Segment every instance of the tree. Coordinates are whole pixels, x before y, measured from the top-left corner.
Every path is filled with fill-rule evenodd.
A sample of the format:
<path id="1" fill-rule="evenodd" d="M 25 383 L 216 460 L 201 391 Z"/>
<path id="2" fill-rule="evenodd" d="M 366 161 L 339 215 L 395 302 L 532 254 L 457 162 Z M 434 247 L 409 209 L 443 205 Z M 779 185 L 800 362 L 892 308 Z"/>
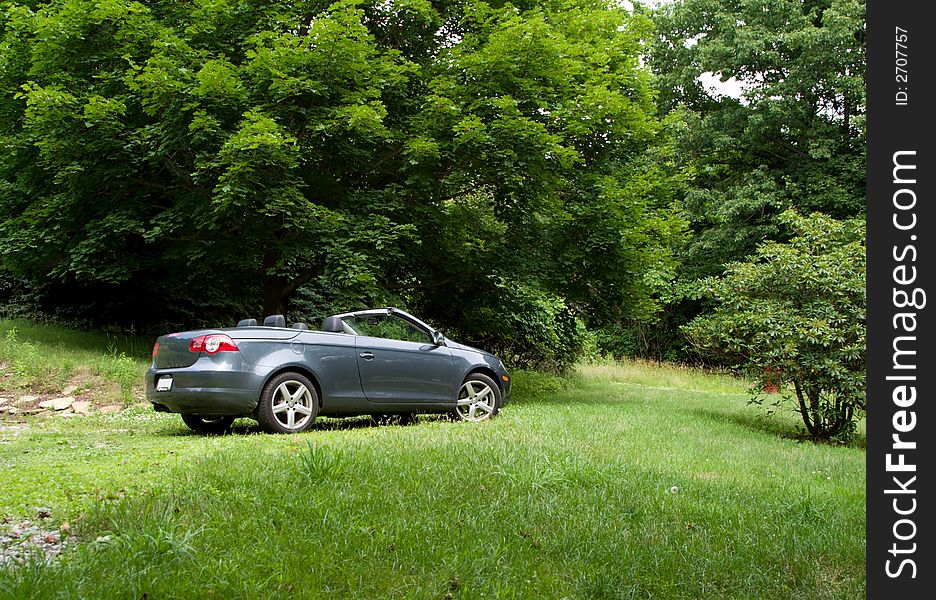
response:
<path id="1" fill-rule="evenodd" d="M 120 0 L 55 0 L 29 4 L 5 3 L 0 18 L 0 110 L 5 118 L 0 133 L 0 259 L 7 272 L 44 286 L 53 302 L 89 314 L 130 307 L 151 317 L 215 322 L 220 314 L 291 312 L 310 321 L 330 311 L 386 302 L 401 303 L 473 341 L 495 337 L 482 316 L 520 309 L 568 339 L 577 329 L 556 323 L 603 322 L 648 309 L 654 284 L 643 273 L 674 268 L 668 241 L 681 230 L 667 171 L 651 161 L 667 134 L 655 116 L 654 91 L 639 57 L 650 30 L 649 20 L 598 0 L 445 1 L 413 0 L 127 2 Z"/>
<path id="2" fill-rule="evenodd" d="M 819 211 L 839 219 L 863 215 L 865 192 L 865 3 L 860 0 L 675 0 L 652 11 L 657 37 L 649 52 L 649 63 L 657 77 L 659 113 L 683 124 L 675 129 L 678 163 L 691 177 L 687 192 L 681 198 L 682 215 L 688 222 L 691 234 L 677 250 L 676 284 L 662 297 L 667 307 L 658 320 L 633 319 L 611 336 L 611 346 L 646 355 L 681 360 L 694 358 L 677 328 L 710 308 L 705 300 L 696 299 L 693 292 L 698 279 L 721 274 L 728 263 L 746 259 L 763 241 L 788 239 L 790 235 L 778 215 L 790 207 L 805 213 Z M 731 96 L 708 83 L 713 79 L 733 82 L 742 92 Z"/>
<path id="3" fill-rule="evenodd" d="M 731 263 L 722 277 L 705 279 L 703 287 L 716 301 L 715 311 L 698 317 L 684 329 L 698 347 L 716 353 L 753 376 L 759 386 L 773 383 L 777 373 L 793 387 L 793 398 L 809 434 L 818 439 L 848 438 L 865 409 L 866 334 L 865 249 L 864 220 L 857 219 L 838 221 L 817 213 L 805 218 L 790 210 L 781 215 L 781 222 L 796 231 L 789 243 L 768 242 L 759 247 L 752 261 Z"/>
<path id="4" fill-rule="evenodd" d="M 788 205 L 805 212 L 820 211 L 840 219 L 863 214 L 865 178 L 865 2 L 858 0 L 683 0 L 659 9 L 655 16 L 659 39 L 651 53 L 651 63 L 660 80 L 660 111 L 667 112 L 684 106 L 688 122 L 681 148 L 697 167 L 696 192 L 684 202 L 698 236 L 691 242 L 689 267 L 703 273 L 747 254 L 763 239 L 776 239 L 775 217 Z M 702 74 L 737 82 L 744 91 L 736 99 L 705 87 Z"/>

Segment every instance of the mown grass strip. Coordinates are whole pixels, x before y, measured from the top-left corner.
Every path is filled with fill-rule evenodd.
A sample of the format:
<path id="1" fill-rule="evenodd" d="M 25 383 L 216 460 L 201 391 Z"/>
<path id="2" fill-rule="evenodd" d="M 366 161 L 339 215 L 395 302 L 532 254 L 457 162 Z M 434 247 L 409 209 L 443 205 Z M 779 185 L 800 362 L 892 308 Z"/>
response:
<path id="1" fill-rule="evenodd" d="M 295 436 L 259 435 L 249 421 L 238 422 L 232 435 L 207 437 L 190 434 L 178 418 L 136 407 L 117 414 L 68 419 L 30 418 L 25 428 L 0 430 L 0 509 L 14 521 L 30 518 L 37 505 L 52 508 L 52 522 L 68 522 L 72 543 L 48 565 L 38 561 L 0 569 L 0 597 L 231 598 L 322 597 L 389 598 L 852 598 L 864 595 L 864 453 L 861 446 L 816 445 L 797 440 L 794 417 L 763 418 L 747 401 L 746 383 L 727 377 L 648 364 L 583 365 L 571 381 L 525 373 L 515 373 L 515 401 L 492 423 L 464 424 L 426 417 L 414 426 L 371 426 L 363 419 L 322 421 L 313 431 Z"/>

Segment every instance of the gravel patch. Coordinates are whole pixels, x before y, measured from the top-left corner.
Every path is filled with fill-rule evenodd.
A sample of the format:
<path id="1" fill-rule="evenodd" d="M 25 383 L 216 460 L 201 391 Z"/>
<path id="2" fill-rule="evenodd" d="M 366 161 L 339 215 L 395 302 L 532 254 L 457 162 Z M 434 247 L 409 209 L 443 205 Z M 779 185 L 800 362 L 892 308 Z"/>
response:
<path id="1" fill-rule="evenodd" d="M 30 559 L 36 559 L 48 562 L 61 553 L 68 542 L 67 537 L 69 527 L 67 523 L 56 526 L 48 509 L 37 508 L 35 520 L 24 520 L 14 523 L 10 517 L 3 517 L 0 521 L 0 566 L 5 566 L 11 564 L 21 564 Z"/>

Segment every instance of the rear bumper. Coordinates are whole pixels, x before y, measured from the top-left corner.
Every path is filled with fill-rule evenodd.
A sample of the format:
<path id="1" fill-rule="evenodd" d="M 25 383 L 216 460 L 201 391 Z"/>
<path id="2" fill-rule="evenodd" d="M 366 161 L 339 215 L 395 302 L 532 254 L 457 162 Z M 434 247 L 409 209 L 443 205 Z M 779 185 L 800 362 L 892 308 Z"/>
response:
<path id="1" fill-rule="evenodd" d="M 191 388 L 185 388 L 174 392 L 160 392 L 151 394 L 147 391 L 147 399 L 153 404 L 157 411 L 208 416 L 248 416 L 255 410 L 258 400 L 254 391 L 246 390 Z"/>
<path id="2" fill-rule="evenodd" d="M 192 367 L 169 369 L 158 369 L 151 367 L 145 375 L 146 398 L 158 411 L 199 415 L 247 416 L 253 412 L 257 405 L 264 379 L 262 374 L 239 369 L 242 365 L 223 364 L 206 357 L 198 360 Z M 156 391 L 157 381 L 164 377 L 172 377 L 172 385 L 167 391 Z"/>

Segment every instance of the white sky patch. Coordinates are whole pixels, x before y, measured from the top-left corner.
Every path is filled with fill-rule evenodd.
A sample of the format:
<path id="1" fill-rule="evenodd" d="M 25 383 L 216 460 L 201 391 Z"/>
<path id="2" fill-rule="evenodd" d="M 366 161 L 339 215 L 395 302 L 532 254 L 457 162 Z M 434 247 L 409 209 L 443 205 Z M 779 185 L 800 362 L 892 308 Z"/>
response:
<path id="1" fill-rule="evenodd" d="M 744 82 L 740 81 L 733 77 L 728 78 L 726 81 L 721 81 L 720 75 L 710 72 L 706 72 L 699 75 L 699 80 L 708 92 L 717 97 L 722 96 L 726 96 L 743 102 L 743 94 L 745 90 Z"/>
<path id="2" fill-rule="evenodd" d="M 744 83 L 732 77 L 723 82 L 718 74 L 710 72 L 706 72 L 699 76 L 699 81 L 708 92 L 716 97 L 729 97 L 746 103 L 743 96 L 745 89 Z M 640 0 L 641 4 L 654 8 L 674 2 L 672 0 Z M 685 47 L 690 48 L 696 45 L 705 37 L 706 33 L 700 33 L 693 37 L 685 40 Z M 617 0 L 618 5 L 629 12 L 633 12 L 633 2 L 629 0 Z M 618 27 L 618 31 L 623 31 L 627 27 L 623 25 Z"/>
<path id="3" fill-rule="evenodd" d="M 701 40 L 707 35 L 704 33 L 700 33 L 684 40 L 683 45 L 686 49 L 691 48 L 698 44 L 700 40 Z"/>
<path id="4" fill-rule="evenodd" d="M 640 0 L 640 3 L 645 6 L 650 6 L 648 7 L 655 8 L 663 4 L 670 3 L 674 0 Z M 617 4 L 629 12 L 633 12 L 633 2 L 630 0 L 617 0 Z"/>

